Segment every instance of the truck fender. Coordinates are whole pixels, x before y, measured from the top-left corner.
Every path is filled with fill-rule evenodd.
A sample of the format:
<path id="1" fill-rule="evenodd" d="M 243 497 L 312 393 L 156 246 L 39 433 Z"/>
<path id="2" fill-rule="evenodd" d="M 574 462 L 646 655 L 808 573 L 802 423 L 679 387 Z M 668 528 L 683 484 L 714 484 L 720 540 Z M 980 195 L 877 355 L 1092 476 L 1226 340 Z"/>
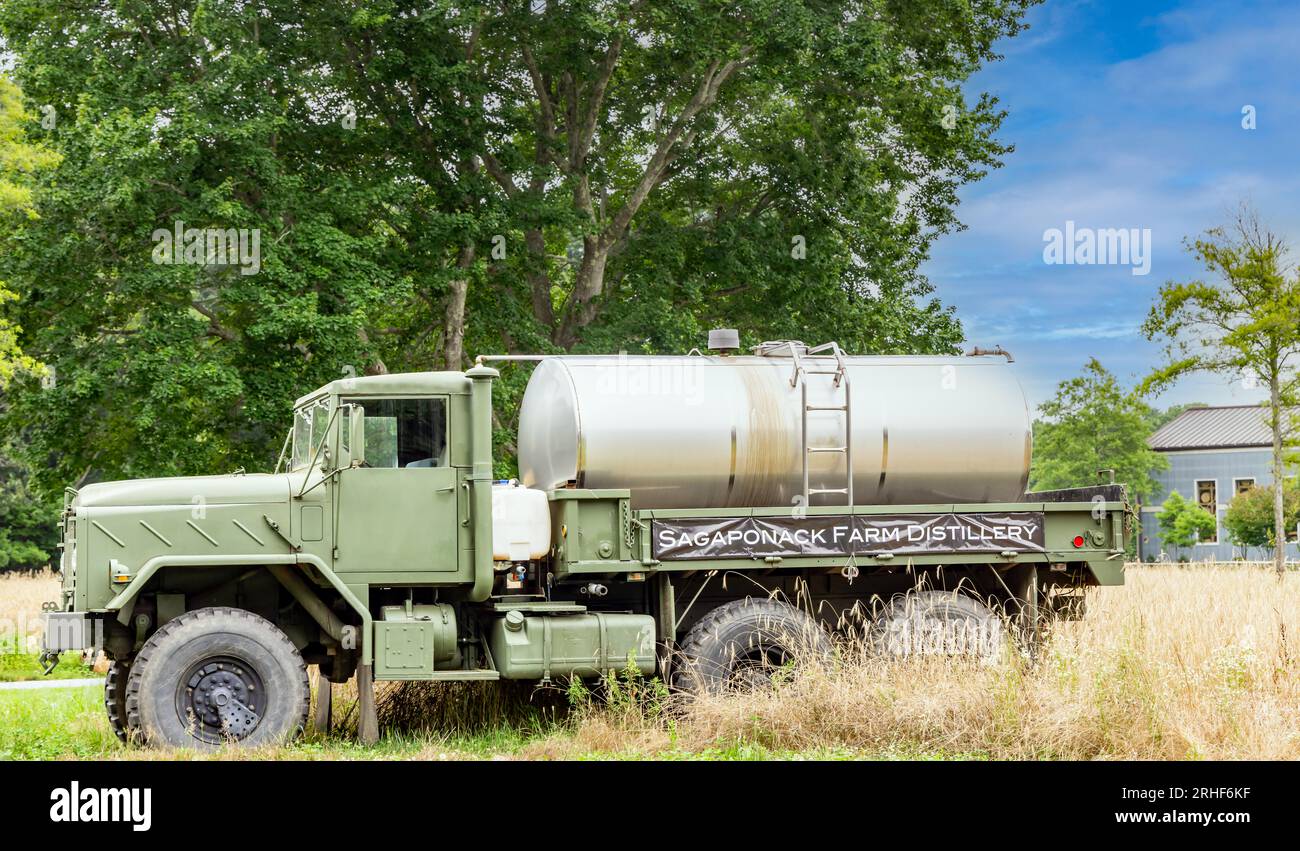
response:
<path id="1" fill-rule="evenodd" d="M 362 619 L 361 644 L 362 664 L 371 664 L 373 624 L 369 610 L 349 587 L 317 556 L 305 553 L 291 553 L 278 555 L 263 554 L 208 556 L 158 556 L 147 561 L 128 585 L 107 604 L 106 611 L 117 613 L 117 620 L 124 625 L 129 623 L 136 599 L 154 574 L 164 567 L 193 567 L 244 566 L 255 567 L 277 565 L 296 566 L 305 564 L 316 568 Z"/>

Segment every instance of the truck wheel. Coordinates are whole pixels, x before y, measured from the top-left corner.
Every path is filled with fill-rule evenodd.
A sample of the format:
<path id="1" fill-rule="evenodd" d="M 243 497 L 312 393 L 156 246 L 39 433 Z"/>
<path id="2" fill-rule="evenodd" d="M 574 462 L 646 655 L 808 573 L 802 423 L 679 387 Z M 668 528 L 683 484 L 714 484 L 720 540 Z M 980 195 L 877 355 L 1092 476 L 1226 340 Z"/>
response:
<path id="1" fill-rule="evenodd" d="M 211 607 L 185 613 L 164 625 L 147 641 L 134 660 L 127 683 L 126 698 L 128 729 L 137 728 L 145 742 L 152 746 L 213 748 L 229 741 L 252 746 L 283 743 L 305 726 L 310 696 L 307 672 L 303 659 L 286 635 L 266 619 L 242 609 Z"/>
<path id="2" fill-rule="evenodd" d="M 773 674 L 790 666 L 829 656 L 832 648 L 828 635 L 811 616 L 789 604 L 770 599 L 745 599 L 728 602 L 712 610 L 694 625 L 678 647 L 679 660 L 673 680 L 676 687 L 687 691 L 720 693 L 728 689 L 760 686 L 771 681 Z"/>
<path id="3" fill-rule="evenodd" d="M 106 674 L 104 701 L 110 726 L 115 736 L 124 743 L 128 741 L 130 736 L 127 726 L 126 685 L 131 666 L 131 660 L 113 660 Z"/>
<path id="4" fill-rule="evenodd" d="M 926 655 L 935 656 L 969 656 L 992 660 L 1000 656 L 1005 639 L 1005 629 L 1002 619 L 982 602 L 960 593 L 932 590 L 909 593 L 895 597 L 873 624 L 869 634 L 869 640 L 873 649 L 880 654 L 902 658 Z"/>

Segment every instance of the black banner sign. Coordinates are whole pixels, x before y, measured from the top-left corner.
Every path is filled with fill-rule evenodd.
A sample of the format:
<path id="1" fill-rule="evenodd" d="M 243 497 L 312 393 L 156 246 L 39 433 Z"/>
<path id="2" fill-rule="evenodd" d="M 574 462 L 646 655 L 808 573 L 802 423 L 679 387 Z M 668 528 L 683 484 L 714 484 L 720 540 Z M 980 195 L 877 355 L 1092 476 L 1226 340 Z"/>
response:
<path id="1" fill-rule="evenodd" d="M 1010 512 L 1006 513 L 968 513 L 782 517 L 701 518 L 652 521 L 653 555 L 658 561 L 699 559 L 861 555 L 884 553 L 911 555 L 999 552 L 1042 552 L 1045 548 L 1042 512 Z"/>

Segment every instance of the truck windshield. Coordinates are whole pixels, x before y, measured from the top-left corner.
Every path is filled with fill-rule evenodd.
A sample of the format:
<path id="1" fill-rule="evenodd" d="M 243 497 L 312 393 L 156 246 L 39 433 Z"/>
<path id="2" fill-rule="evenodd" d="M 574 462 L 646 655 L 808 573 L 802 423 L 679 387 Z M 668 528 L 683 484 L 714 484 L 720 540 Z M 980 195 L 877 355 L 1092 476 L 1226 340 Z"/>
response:
<path id="1" fill-rule="evenodd" d="M 299 469 L 307 465 L 324 437 L 330 414 L 329 401 L 327 397 L 314 402 L 310 402 L 295 410 L 291 460 L 290 469 Z"/>

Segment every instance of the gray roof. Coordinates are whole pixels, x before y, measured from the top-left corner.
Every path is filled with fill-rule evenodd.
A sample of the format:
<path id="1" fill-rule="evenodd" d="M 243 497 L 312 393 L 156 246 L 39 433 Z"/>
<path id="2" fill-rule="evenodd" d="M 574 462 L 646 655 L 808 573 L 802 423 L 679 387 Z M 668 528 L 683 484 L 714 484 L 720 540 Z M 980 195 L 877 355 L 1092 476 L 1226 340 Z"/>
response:
<path id="1" fill-rule="evenodd" d="M 1222 448 L 1267 447 L 1272 445 L 1271 431 L 1267 423 L 1268 407 L 1259 405 L 1204 407 L 1187 409 L 1160 428 L 1147 439 L 1148 445 L 1157 451 Z"/>

